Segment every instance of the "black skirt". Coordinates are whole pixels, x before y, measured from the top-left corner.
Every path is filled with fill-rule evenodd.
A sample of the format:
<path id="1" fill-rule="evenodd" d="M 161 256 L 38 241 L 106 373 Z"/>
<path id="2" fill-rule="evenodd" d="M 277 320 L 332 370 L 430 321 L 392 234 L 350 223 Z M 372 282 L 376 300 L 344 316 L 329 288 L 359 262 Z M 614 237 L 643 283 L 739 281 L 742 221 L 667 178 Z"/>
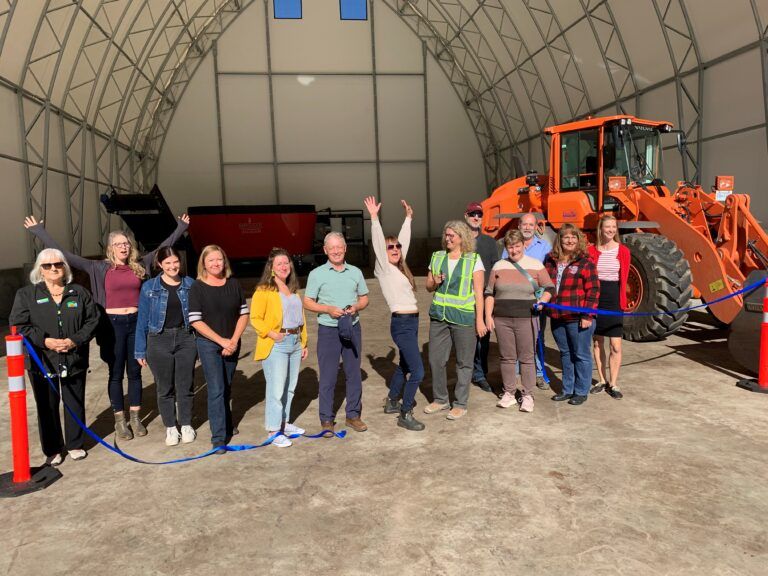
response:
<path id="1" fill-rule="evenodd" d="M 621 311 L 620 304 L 620 300 L 619 281 L 604 281 L 600 280 L 600 292 L 598 309 L 602 310 Z M 623 331 L 623 316 L 605 315 L 598 315 L 594 334 L 598 336 L 611 337 L 622 337 Z"/>

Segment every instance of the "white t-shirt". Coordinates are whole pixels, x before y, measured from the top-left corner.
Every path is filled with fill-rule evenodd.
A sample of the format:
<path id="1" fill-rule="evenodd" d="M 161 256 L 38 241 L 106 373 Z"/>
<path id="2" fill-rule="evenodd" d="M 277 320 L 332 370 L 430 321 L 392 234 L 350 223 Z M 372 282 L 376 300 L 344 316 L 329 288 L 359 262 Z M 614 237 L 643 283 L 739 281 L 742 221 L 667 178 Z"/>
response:
<path id="1" fill-rule="evenodd" d="M 461 258 L 453 259 L 446 256 L 447 260 L 448 272 L 448 279 L 451 277 L 456 266 L 460 259 Z M 485 268 L 481 259 L 478 254 L 472 274 L 479 271 L 485 271 Z M 430 271 L 432 269 L 427 269 Z"/>

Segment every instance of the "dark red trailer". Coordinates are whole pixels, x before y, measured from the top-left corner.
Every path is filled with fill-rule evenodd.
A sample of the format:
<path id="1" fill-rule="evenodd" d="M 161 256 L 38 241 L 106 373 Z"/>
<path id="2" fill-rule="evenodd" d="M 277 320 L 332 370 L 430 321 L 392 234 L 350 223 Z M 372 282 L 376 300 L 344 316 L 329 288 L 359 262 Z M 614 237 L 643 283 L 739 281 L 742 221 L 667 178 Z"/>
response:
<path id="1" fill-rule="evenodd" d="M 189 232 L 194 248 L 198 253 L 208 244 L 216 244 L 222 247 L 231 260 L 257 260 L 266 259 L 272 247 L 282 247 L 295 256 L 312 254 L 317 214 L 314 205 L 235 205 L 233 206 L 201 206 L 189 207 L 190 223 Z"/>

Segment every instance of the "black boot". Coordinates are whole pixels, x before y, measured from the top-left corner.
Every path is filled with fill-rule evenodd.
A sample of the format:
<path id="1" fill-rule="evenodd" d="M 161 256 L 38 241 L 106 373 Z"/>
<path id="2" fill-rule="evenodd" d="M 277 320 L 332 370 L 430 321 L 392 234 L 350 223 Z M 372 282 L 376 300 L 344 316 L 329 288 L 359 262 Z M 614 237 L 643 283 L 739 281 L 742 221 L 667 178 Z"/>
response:
<path id="1" fill-rule="evenodd" d="M 414 418 L 412 409 L 411 411 L 405 412 L 401 411 L 397 423 L 397 425 L 411 431 L 421 431 L 425 429 L 425 425 Z"/>
<path id="2" fill-rule="evenodd" d="M 384 414 L 395 414 L 401 412 L 401 404 L 399 400 L 395 400 L 388 398 L 387 399 L 384 406 Z"/>

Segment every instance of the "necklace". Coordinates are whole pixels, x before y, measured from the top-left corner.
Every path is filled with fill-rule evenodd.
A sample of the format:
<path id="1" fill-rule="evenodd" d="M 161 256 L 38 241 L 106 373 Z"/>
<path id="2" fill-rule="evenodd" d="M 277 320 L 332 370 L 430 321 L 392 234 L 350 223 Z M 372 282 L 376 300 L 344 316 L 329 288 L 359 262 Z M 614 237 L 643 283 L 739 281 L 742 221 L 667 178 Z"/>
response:
<path id="1" fill-rule="evenodd" d="M 51 289 L 49 287 L 49 291 L 51 295 L 55 298 L 60 296 L 64 293 L 65 289 L 63 286 L 59 292 L 55 292 Z"/>

